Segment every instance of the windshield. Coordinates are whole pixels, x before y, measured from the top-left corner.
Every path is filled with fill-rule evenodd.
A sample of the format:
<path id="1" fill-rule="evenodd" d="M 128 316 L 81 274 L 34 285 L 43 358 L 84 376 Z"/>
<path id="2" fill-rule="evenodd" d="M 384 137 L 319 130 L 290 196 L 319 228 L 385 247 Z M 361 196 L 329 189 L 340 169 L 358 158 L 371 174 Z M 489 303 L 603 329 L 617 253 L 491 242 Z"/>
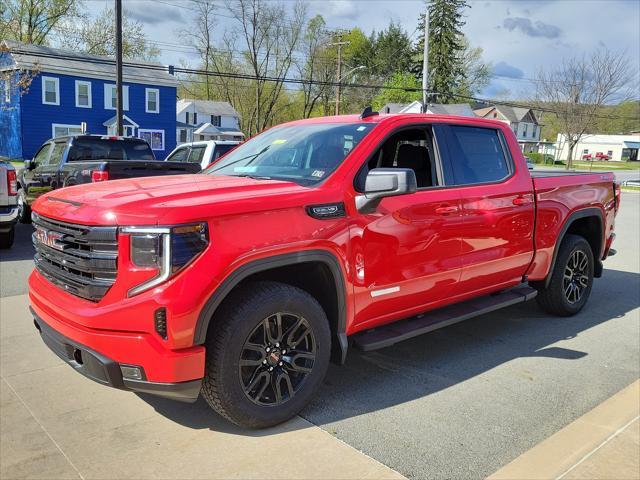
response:
<path id="1" fill-rule="evenodd" d="M 144 140 L 130 139 L 76 138 L 73 142 L 69 152 L 68 159 L 70 161 L 116 160 L 155 160 L 152 150 Z"/>
<path id="2" fill-rule="evenodd" d="M 279 179 L 293 181 L 305 185 L 309 185 L 322 181 L 337 168 L 347 155 L 364 137 L 375 126 L 372 124 L 309 124 L 275 127 L 253 138 L 241 145 L 205 170 L 204 174 L 239 176 L 249 176 L 253 178 Z"/>

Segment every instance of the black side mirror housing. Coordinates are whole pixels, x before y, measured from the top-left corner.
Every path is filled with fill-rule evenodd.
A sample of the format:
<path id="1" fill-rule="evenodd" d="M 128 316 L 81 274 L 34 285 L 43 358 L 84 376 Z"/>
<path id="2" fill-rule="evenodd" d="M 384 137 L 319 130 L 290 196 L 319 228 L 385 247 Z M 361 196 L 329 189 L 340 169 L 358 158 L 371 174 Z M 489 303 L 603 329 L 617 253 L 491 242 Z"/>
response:
<path id="1" fill-rule="evenodd" d="M 417 183 L 415 173 L 412 169 L 392 168 L 379 168 L 369 171 L 365 183 L 365 190 L 363 194 L 356 197 L 356 207 L 360 213 L 371 213 L 375 211 L 380 202 L 383 198 L 408 194 L 416 192 L 417 188 Z"/>

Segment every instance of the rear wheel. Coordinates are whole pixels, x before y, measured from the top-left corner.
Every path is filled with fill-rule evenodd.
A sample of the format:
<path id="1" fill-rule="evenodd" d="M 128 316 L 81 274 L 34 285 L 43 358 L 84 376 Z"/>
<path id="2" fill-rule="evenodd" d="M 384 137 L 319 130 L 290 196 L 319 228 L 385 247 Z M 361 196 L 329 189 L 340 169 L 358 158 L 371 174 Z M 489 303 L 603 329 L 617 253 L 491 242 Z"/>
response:
<path id="1" fill-rule="evenodd" d="M 14 242 L 15 232 L 15 226 L 12 226 L 10 230 L 6 232 L 1 232 L 0 235 L 0 249 L 6 249 L 11 248 Z"/>
<path id="2" fill-rule="evenodd" d="M 206 369 L 202 390 L 203 397 L 214 410 L 237 425 L 253 428 L 262 428 L 280 423 L 294 416 L 307 404 L 325 376 L 329 361 L 331 345 L 330 328 L 324 311 L 315 298 L 299 288 L 275 282 L 253 282 L 233 292 L 216 313 L 206 341 Z"/>
<path id="3" fill-rule="evenodd" d="M 561 316 L 570 316 L 576 314 L 583 308 L 587 301 L 591 291 L 594 275 L 594 257 L 590 245 L 583 237 L 569 234 L 563 239 L 549 283 L 547 287 L 540 287 L 537 299 L 540 306 L 549 313 Z"/>
<path id="4" fill-rule="evenodd" d="M 18 206 L 18 219 L 20 223 L 26 224 L 31 223 L 31 210 L 29 205 L 28 205 L 24 191 L 22 188 L 18 190 L 18 200 L 17 198 Z"/>

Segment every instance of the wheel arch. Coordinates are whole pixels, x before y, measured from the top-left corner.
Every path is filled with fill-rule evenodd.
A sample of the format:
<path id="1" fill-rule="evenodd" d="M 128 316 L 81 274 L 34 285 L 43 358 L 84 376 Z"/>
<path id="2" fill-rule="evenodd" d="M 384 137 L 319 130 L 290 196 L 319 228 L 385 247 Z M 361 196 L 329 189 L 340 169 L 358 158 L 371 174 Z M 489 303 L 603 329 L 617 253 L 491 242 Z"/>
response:
<path id="1" fill-rule="evenodd" d="M 552 260 L 543 285 L 547 287 L 551 280 L 551 276 L 554 269 L 561 244 L 567 234 L 575 234 L 584 237 L 590 245 L 592 250 L 595 262 L 594 269 L 595 277 L 601 277 L 603 267 L 601 258 L 602 250 L 604 243 L 604 220 L 602 210 L 595 207 L 591 207 L 576 211 L 570 214 L 560 231 L 554 249 Z"/>
<path id="2" fill-rule="evenodd" d="M 290 279 L 283 282 L 302 288 L 312 294 L 320 303 L 329 318 L 333 340 L 332 358 L 334 362 L 341 364 L 345 362 L 348 346 L 346 331 L 346 286 L 340 262 L 334 254 L 325 250 L 309 250 L 279 255 L 254 260 L 240 266 L 231 273 L 225 279 L 210 296 L 199 314 L 194 334 L 193 345 L 200 345 L 205 343 L 207 334 L 214 315 L 217 310 L 230 293 L 242 283 L 254 279 L 273 279 L 278 280 L 292 270 L 320 268 L 324 275 L 319 285 L 332 286 L 329 292 L 319 295 L 320 290 L 314 287 L 314 281 L 315 275 L 297 275 L 295 280 Z"/>

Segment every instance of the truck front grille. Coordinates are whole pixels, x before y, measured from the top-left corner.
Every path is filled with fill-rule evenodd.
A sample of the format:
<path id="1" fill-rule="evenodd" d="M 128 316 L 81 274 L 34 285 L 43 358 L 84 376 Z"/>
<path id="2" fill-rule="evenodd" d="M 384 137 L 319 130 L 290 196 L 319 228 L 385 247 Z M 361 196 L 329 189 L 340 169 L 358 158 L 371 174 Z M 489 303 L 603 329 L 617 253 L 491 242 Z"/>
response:
<path id="1" fill-rule="evenodd" d="M 53 284 L 73 295 L 95 302 L 101 300 L 115 281 L 117 273 L 118 231 L 117 227 L 87 226 L 62 222 L 33 213 L 32 217 L 35 230 L 32 239 L 36 252 L 34 259 L 36 269 Z"/>

